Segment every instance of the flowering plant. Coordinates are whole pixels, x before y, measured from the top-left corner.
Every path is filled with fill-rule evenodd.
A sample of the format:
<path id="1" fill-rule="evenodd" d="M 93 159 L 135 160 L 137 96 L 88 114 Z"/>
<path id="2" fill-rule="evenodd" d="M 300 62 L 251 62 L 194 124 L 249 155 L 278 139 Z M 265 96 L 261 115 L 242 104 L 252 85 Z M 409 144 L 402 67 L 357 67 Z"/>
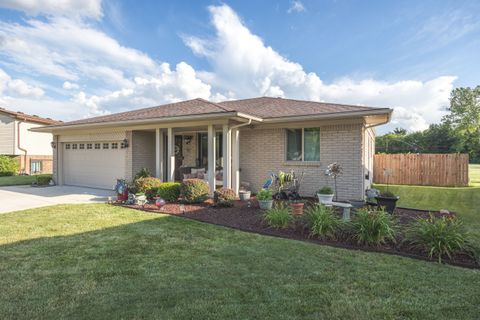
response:
<path id="1" fill-rule="evenodd" d="M 328 165 L 326 170 L 325 173 L 328 176 L 333 177 L 334 181 L 335 195 L 335 201 L 337 201 L 337 177 L 343 174 L 343 169 L 341 165 L 336 162 L 335 162 Z"/>

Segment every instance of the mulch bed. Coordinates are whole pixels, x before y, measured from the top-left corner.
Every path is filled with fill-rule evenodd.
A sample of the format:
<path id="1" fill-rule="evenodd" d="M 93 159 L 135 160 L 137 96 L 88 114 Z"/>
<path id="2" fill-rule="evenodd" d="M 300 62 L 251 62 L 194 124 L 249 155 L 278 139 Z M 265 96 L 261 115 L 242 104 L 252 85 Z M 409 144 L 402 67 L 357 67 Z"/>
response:
<path id="1" fill-rule="evenodd" d="M 400 245 L 401 239 L 396 243 L 391 243 L 379 246 L 374 246 L 360 245 L 352 241 L 347 241 L 325 240 L 309 236 L 308 231 L 293 228 L 285 229 L 277 229 L 267 226 L 262 219 L 263 210 L 259 209 L 256 201 L 253 197 L 250 202 L 235 201 L 234 207 L 230 208 L 218 208 L 213 205 L 213 201 L 209 200 L 201 204 L 190 204 L 168 203 L 159 209 L 153 204 L 147 204 L 143 207 L 138 205 L 121 205 L 123 206 L 139 210 L 174 215 L 249 232 L 316 243 L 335 247 L 372 252 L 379 252 L 403 256 L 423 260 L 436 262 L 436 259 L 432 260 L 424 252 Z M 431 213 L 436 216 L 453 215 L 455 214 L 404 208 L 396 208 L 395 215 L 399 223 L 404 225 L 413 221 L 418 218 L 428 218 Z M 441 260 L 445 263 L 470 268 L 480 268 L 480 265 L 471 257 L 467 255 L 457 255 L 449 259 L 446 257 Z"/>

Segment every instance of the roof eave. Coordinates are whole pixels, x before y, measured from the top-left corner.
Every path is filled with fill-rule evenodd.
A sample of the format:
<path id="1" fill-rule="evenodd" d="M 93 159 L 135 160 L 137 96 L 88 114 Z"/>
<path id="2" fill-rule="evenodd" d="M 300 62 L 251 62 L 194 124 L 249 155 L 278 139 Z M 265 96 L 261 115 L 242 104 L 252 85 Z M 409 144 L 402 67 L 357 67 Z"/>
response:
<path id="1" fill-rule="evenodd" d="M 333 119 L 337 119 L 357 117 L 362 117 L 376 115 L 387 115 L 389 123 L 393 110 L 389 108 L 379 108 L 372 110 L 353 111 L 343 112 L 338 112 L 319 114 L 315 114 L 296 116 L 291 116 L 271 118 L 263 119 L 263 123 L 275 123 L 288 122 L 307 121 L 316 120 Z"/>
<path id="2" fill-rule="evenodd" d="M 101 122 L 91 123 L 72 124 L 54 125 L 30 129 L 31 131 L 38 132 L 51 132 L 63 130 L 76 129 L 96 128 L 103 127 L 125 126 L 134 125 L 140 125 L 158 123 L 180 122 L 185 121 L 204 120 L 228 118 L 235 118 L 246 119 L 261 122 L 262 119 L 254 116 L 234 111 L 228 112 L 208 113 L 206 114 L 190 115 L 170 117 L 165 117 L 145 119 L 126 120 L 118 121 Z"/>

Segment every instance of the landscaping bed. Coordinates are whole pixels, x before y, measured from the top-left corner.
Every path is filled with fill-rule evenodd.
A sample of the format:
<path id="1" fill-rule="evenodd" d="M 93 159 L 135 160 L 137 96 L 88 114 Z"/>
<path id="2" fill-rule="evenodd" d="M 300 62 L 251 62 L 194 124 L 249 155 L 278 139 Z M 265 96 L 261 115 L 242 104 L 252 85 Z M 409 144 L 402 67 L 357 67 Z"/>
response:
<path id="1" fill-rule="evenodd" d="M 430 259 L 426 253 L 421 250 L 403 244 L 402 234 L 398 234 L 395 242 L 389 242 L 379 245 L 363 245 L 351 239 L 334 240 L 330 239 L 323 239 L 316 236 L 311 236 L 309 231 L 304 226 L 294 222 L 291 227 L 284 229 L 278 229 L 268 226 L 263 219 L 264 210 L 259 209 L 256 199 L 252 198 L 250 202 L 235 201 L 233 207 L 227 208 L 221 208 L 215 207 L 211 199 L 199 204 L 166 203 L 160 210 L 153 204 L 148 204 L 144 206 L 134 205 L 123 205 L 127 207 L 151 212 L 164 213 L 183 217 L 213 224 L 234 228 L 240 230 L 267 235 L 312 242 L 325 245 L 350 249 L 399 255 L 429 261 L 438 261 L 434 259 Z M 439 217 L 455 217 L 455 213 L 432 212 L 421 210 L 402 208 L 396 208 L 394 216 L 400 227 L 405 227 L 419 218 L 429 219 L 430 214 Z M 472 256 L 461 254 L 455 254 L 451 258 L 443 257 L 442 262 L 454 265 L 471 268 L 480 268 L 478 263 Z M 312 204 L 311 199 L 306 202 Z"/>

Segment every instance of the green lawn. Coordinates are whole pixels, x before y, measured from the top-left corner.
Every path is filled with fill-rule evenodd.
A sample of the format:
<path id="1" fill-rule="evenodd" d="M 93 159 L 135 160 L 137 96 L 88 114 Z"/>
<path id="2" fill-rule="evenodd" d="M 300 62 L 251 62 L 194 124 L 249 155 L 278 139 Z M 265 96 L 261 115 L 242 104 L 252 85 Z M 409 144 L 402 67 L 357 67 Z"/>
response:
<path id="1" fill-rule="evenodd" d="M 252 234 L 180 218 L 160 215 L 105 205 L 70 205 L 44 208 L 0 215 L 0 318 L 5 319 L 107 319 L 132 318 L 183 319 L 408 319 L 477 319 L 480 312 L 480 271 L 461 268 L 388 255 L 345 250 L 290 240 Z"/>
<path id="2" fill-rule="evenodd" d="M 470 184 L 473 186 L 479 186 L 480 188 L 480 164 L 470 164 L 469 167 L 469 172 Z"/>
<path id="3" fill-rule="evenodd" d="M 0 176 L 0 186 L 19 185 L 27 185 L 32 183 L 36 181 L 36 177 L 34 175 L 30 176 L 22 176 L 18 175 L 16 176 Z"/>

